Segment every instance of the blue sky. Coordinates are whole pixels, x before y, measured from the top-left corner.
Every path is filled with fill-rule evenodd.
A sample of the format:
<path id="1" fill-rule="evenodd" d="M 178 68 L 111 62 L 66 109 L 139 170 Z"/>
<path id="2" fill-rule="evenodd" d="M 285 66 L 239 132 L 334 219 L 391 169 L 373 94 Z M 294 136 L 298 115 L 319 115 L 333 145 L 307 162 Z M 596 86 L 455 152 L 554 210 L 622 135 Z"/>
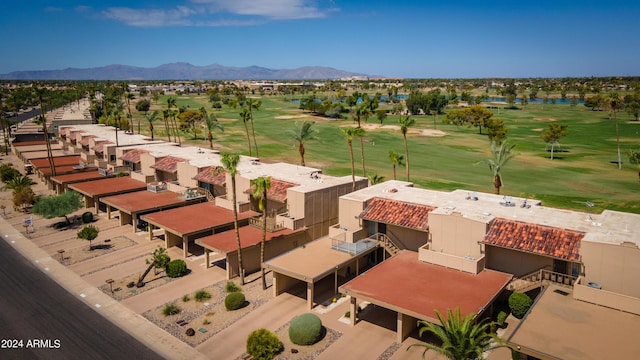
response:
<path id="1" fill-rule="evenodd" d="M 475 1 L 459 0 L 386 1 L 296 0 L 125 0 L 5 0 L 0 15 L 0 35 L 2 50 L 0 57 L 0 73 L 22 70 L 50 70 L 70 67 L 83 68 L 117 64 L 151 67 L 173 62 L 187 62 L 195 65 L 260 66 L 276 69 L 289 69 L 304 66 L 324 66 L 371 75 L 414 78 L 455 77 L 519 77 L 640 76 L 640 0 L 602 0 Z"/>

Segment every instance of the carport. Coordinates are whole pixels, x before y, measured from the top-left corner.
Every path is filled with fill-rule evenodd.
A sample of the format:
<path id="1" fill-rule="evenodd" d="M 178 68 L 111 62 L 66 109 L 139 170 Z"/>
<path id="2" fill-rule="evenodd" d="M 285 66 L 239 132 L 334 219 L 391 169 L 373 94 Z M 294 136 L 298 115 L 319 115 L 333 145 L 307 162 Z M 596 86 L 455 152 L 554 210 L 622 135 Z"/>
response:
<path id="1" fill-rule="evenodd" d="M 334 279 L 334 294 L 338 292 L 338 276 L 347 277 L 359 274 L 360 269 L 369 265 L 369 256 L 376 254 L 375 250 L 379 247 L 377 240 L 365 239 L 353 245 L 359 244 L 357 252 L 348 252 L 332 246 L 332 239 L 327 236 L 308 243 L 262 264 L 264 268 L 273 271 L 273 282 L 274 296 L 277 296 L 300 282 L 306 283 L 306 296 L 309 310 L 313 309 L 315 304 L 314 299 L 315 287 L 318 282 L 332 275 Z"/>
<path id="2" fill-rule="evenodd" d="M 99 200 L 104 197 L 120 194 L 144 190 L 147 188 L 147 184 L 141 181 L 135 180 L 130 177 L 117 177 L 112 178 L 83 182 L 69 185 L 68 188 L 77 192 L 83 195 L 86 207 L 95 207 L 96 215 L 99 211 Z"/>
<path id="3" fill-rule="evenodd" d="M 198 204 L 149 214 L 141 216 L 142 220 L 165 231 L 165 247 L 178 246 L 181 242 L 183 245 L 183 252 L 185 259 L 188 255 L 188 244 L 190 239 L 210 235 L 214 233 L 224 231 L 233 228 L 234 216 L 232 210 L 217 206 L 212 202 L 206 202 Z M 239 226 L 244 226 L 248 224 L 249 219 L 259 214 L 253 211 L 238 213 Z M 149 228 L 149 239 L 152 240 L 153 236 L 152 225 Z"/>
<path id="4" fill-rule="evenodd" d="M 111 174 L 106 176 L 99 173 L 97 168 L 92 168 L 91 170 L 80 172 L 55 176 L 50 178 L 50 183 L 53 188 L 57 194 L 61 194 L 67 189 L 68 185 L 83 182 L 96 180 L 114 177 L 115 175 Z"/>
<path id="5" fill-rule="evenodd" d="M 196 239 L 195 243 L 201 246 L 205 249 L 205 254 L 207 269 L 209 266 L 210 251 L 226 255 L 226 268 L 228 280 L 239 275 L 238 270 L 238 261 L 237 242 L 235 233 L 235 229 L 233 229 Z M 295 230 L 285 228 L 281 228 L 274 231 L 267 231 L 265 242 L 265 260 L 270 259 L 297 246 L 306 243 L 307 236 L 305 227 Z M 260 255 L 262 236 L 262 229 L 256 226 L 250 225 L 239 228 L 240 240 L 242 252 L 243 264 L 243 268 L 248 274 L 257 271 L 261 268 Z"/>
<path id="6" fill-rule="evenodd" d="M 135 192 L 100 198 L 100 202 L 106 205 L 108 219 L 111 219 L 111 213 L 114 208 L 120 211 L 120 225 L 131 224 L 135 233 L 138 223 L 138 216 L 144 214 L 155 212 L 198 203 L 207 199 L 204 196 L 186 199 L 185 195 L 170 191 L 155 192 L 151 191 L 139 191 Z"/>
<path id="7" fill-rule="evenodd" d="M 350 311 L 352 315 L 350 318 L 351 326 L 356 324 L 358 300 L 363 300 L 390 310 L 397 311 L 397 342 L 401 343 L 417 326 L 417 320 L 423 320 L 440 325 L 440 323 L 434 311 L 435 308 L 446 317 L 447 310 L 453 310 L 459 306 L 463 317 L 472 314 L 479 316 L 489 309 L 493 302 L 511 280 L 513 275 L 486 269 L 476 275 L 454 269 L 419 261 L 417 252 L 403 250 L 394 256 L 353 279 L 340 287 L 340 292 L 351 296 Z"/>

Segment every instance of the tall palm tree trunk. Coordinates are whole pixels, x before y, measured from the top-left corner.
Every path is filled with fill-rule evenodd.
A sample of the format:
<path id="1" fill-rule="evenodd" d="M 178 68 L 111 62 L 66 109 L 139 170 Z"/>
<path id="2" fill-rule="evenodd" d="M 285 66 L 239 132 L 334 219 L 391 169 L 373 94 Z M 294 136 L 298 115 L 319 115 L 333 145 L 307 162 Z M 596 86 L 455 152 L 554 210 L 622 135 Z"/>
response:
<path id="1" fill-rule="evenodd" d="M 494 193 L 498 195 L 500 194 L 500 189 L 502 185 L 501 178 L 499 175 L 496 175 L 495 174 L 493 184 L 494 182 Z"/>
<path id="2" fill-rule="evenodd" d="M 263 210 L 263 222 L 261 248 L 260 258 L 261 270 L 261 276 L 262 280 L 263 290 L 266 290 L 267 288 L 265 273 L 265 269 L 262 265 L 264 262 L 264 253 L 266 240 L 267 226 L 267 189 L 265 188 L 263 192 L 264 209 Z"/>
<path id="3" fill-rule="evenodd" d="M 56 176 L 56 172 L 53 157 L 52 150 L 47 128 L 46 121 L 46 113 L 43 104 L 42 94 L 39 94 L 39 99 L 41 110 L 41 117 L 46 147 L 47 152 L 47 156 L 50 167 L 51 173 L 51 177 Z"/>
<path id="4" fill-rule="evenodd" d="M 248 122 L 244 121 L 245 130 L 248 144 L 249 150 L 249 156 L 252 156 L 252 146 L 250 137 L 247 123 Z"/>
<path id="5" fill-rule="evenodd" d="M 231 176 L 232 186 L 232 198 L 233 204 L 232 202 L 234 217 L 234 226 L 235 230 L 236 240 L 238 251 L 238 268 L 240 279 L 241 285 L 245 285 L 244 274 L 244 270 L 242 258 L 242 251 L 239 232 L 239 228 L 238 213 L 236 191 L 236 183 L 235 176 Z"/>
<path id="6" fill-rule="evenodd" d="M 354 191 L 356 190 L 355 179 L 355 167 L 353 150 L 352 146 L 352 142 L 350 139 L 348 142 L 350 153 L 351 168 L 352 184 L 352 191 Z"/>
<path id="7" fill-rule="evenodd" d="M 362 136 L 360 136 L 359 141 L 360 141 L 361 153 L 361 158 L 362 172 L 362 176 L 365 177 L 366 177 L 365 160 L 364 153 L 363 140 Z"/>
<path id="8" fill-rule="evenodd" d="M 394 163 L 392 164 L 393 170 L 393 179 L 396 180 L 396 164 Z"/>
<path id="9" fill-rule="evenodd" d="M 258 146 L 256 140 L 255 132 L 255 128 L 253 118 L 251 111 L 250 112 L 250 119 L 252 131 L 252 135 L 255 148 L 256 152 L 256 157 L 259 157 Z"/>
<path id="10" fill-rule="evenodd" d="M 299 153 L 301 157 L 301 166 L 306 166 L 305 163 L 305 157 L 304 159 L 305 151 L 304 143 L 300 142 L 298 147 Z"/>
<path id="11" fill-rule="evenodd" d="M 621 159 L 621 155 L 619 139 L 620 139 L 619 132 L 619 125 L 616 114 L 614 111 L 614 118 L 616 130 L 617 151 L 618 163 L 618 169 L 621 169 L 622 162 Z"/>
<path id="12" fill-rule="evenodd" d="M 406 175 L 407 181 L 410 181 L 410 172 L 408 147 L 406 136 L 406 134 L 403 134 L 404 139 L 405 153 L 405 159 L 406 171 Z"/>

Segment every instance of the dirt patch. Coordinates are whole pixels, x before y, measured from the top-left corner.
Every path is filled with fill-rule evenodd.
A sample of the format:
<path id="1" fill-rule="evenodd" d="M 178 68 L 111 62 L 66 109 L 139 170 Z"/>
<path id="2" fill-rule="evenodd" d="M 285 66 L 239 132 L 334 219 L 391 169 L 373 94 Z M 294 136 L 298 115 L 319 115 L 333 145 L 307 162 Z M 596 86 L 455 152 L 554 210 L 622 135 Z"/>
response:
<path id="1" fill-rule="evenodd" d="M 140 288 L 135 287 L 139 277 L 145 269 L 141 269 L 140 273 L 135 273 L 119 279 L 114 279 L 114 283 L 112 284 L 113 292 L 112 294 L 110 285 L 106 284 L 101 285 L 99 289 L 116 300 L 120 301 L 131 297 L 152 289 L 166 284 L 179 278 L 168 278 L 163 270 L 155 274 L 155 270 L 151 270 L 145 278 L 145 285 Z M 130 282 L 134 284 L 134 287 L 129 287 Z"/>
<path id="2" fill-rule="evenodd" d="M 166 316 L 162 314 L 163 305 L 147 311 L 142 315 L 157 326 L 184 342 L 195 347 L 226 328 L 262 305 L 272 298 L 272 289 L 262 290 L 262 280 L 258 276 L 257 279 L 241 287 L 246 299 L 246 305 L 240 309 L 233 311 L 227 311 L 224 305 L 226 294 L 225 288 L 227 280 L 222 281 L 204 289 L 211 294 L 211 298 L 204 302 L 195 302 L 195 292 L 187 294 L 191 300 L 184 302 L 182 296 L 172 301 L 182 310 L 176 315 Z M 189 337 L 185 331 L 190 328 L 195 329 L 195 335 Z M 267 284 L 271 285 L 271 276 L 267 274 Z"/>
<path id="3" fill-rule="evenodd" d="M 295 119 L 306 118 L 309 116 L 302 114 L 304 115 L 285 115 L 275 116 L 274 119 Z"/>
<path id="4" fill-rule="evenodd" d="M 441 137 L 446 135 L 446 133 L 440 130 L 430 129 L 424 129 L 426 130 L 422 130 L 421 134 L 422 136 L 433 137 Z"/>
<path id="5" fill-rule="evenodd" d="M 546 117 L 535 117 L 537 118 L 533 118 L 533 120 L 540 121 L 545 121 L 550 122 L 557 121 L 557 119 L 556 118 Z"/>
<path id="6" fill-rule="evenodd" d="M 92 250 L 89 250 L 89 242 L 85 240 L 86 246 L 79 247 L 68 249 L 60 256 L 55 257 L 57 261 L 64 265 L 70 265 L 90 259 L 132 246 L 136 244 L 134 241 L 124 236 L 118 236 L 100 241 L 95 240 L 91 242 L 91 246 Z"/>
<path id="7" fill-rule="evenodd" d="M 543 131 L 545 129 L 541 128 L 535 128 L 533 129 L 532 130 L 532 131 L 539 132 Z"/>

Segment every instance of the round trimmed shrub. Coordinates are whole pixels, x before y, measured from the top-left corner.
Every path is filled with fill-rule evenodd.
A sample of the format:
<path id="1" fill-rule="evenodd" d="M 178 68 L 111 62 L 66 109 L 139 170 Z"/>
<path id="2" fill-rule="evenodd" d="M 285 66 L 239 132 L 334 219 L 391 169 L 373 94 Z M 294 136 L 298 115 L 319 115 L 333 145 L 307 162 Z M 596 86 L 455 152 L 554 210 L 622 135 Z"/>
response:
<path id="1" fill-rule="evenodd" d="M 84 212 L 82 215 L 82 222 L 86 224 L 93 222 L 94 217 L 92 212 Z"/>
<path id="2" fill-rule="evenodd" d="M 186 275 L 187 271 L 187 266 L 184 260 L 178 259 L 169 262 L 165 270 L 167 276 L 171 278 L 175 278 L 180 277 Z"/>
<path id="3" fill-rule="evenodd" d="M 262 328 L 252 332 L 247 339 L 246 344 L 246 353 L 256 360 L 268 360 L 272 359 L 283 350 L 283 345 L 277 336 L 273 333 L 266 329 Z"/>
<path id="4" fill-rule="evenodd" d="M 227 295 L 225 299 L 225 308 L 230 311 L 236 310 L 241 308 L 243 305 L 245 301 L 245 297 L 243 293 L 239 292 L 232 292 Z"/>
<path id="5" fill-rule="evenodd" d="M 531 306 L 533 302 L 529 296 L 524 293 L 514 292 L 509 297 L 508 301 L 509 307 L 513 316 L 521 320 Z"/>
<path id="6" fill-rule="evenodd" d="M 307 313 L 295 317 L 291 322 L 289 328 L 289 337 L 292 342 L 297 345 L 312 345 L 319 341 L 322 335 L 322 329 L 323 331 L 322 323 L 319 317 L 311 313 Z"/>

